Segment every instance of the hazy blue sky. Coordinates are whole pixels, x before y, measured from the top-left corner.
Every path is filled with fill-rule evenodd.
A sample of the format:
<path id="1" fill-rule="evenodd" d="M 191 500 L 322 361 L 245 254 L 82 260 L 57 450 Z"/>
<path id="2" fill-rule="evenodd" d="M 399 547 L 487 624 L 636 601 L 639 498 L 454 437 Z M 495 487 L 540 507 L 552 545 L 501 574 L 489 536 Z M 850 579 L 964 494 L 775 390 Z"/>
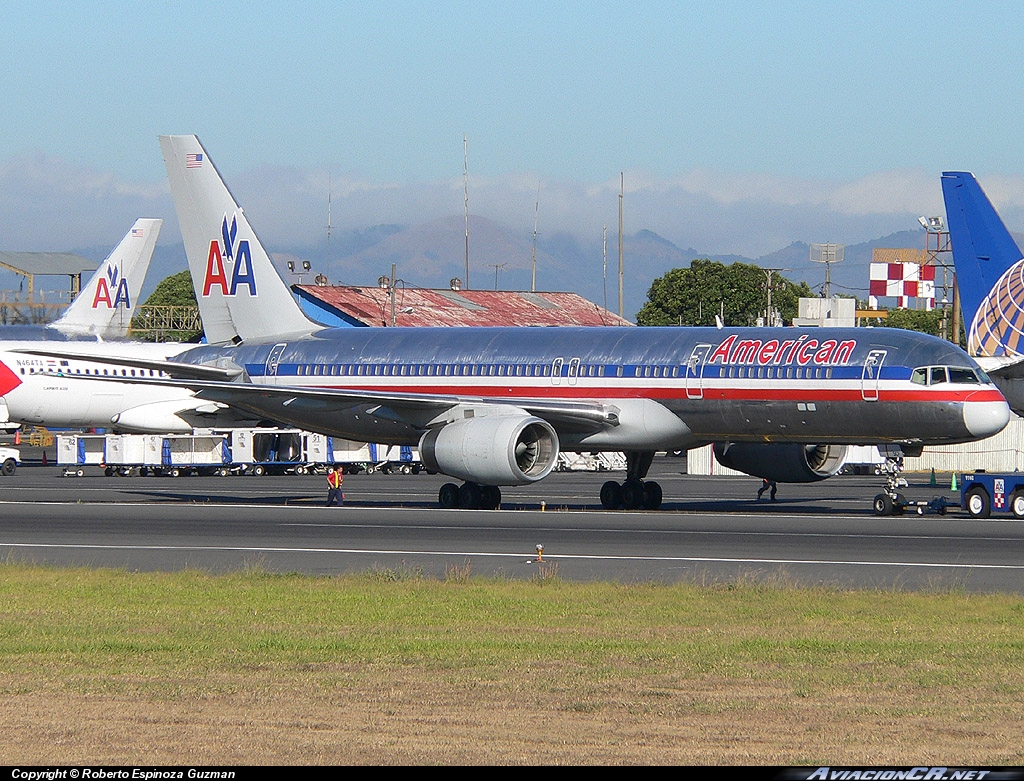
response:
<path id="1" fill-rule="evenodd" d="M 463 134 L 469 138 L 471 207 L 493 219 L 532 227 L 537 186 L 542 183 L 542 214 L 549 224 L 564 218 L 591 232 L 614 220 L 620 170 L 636 203 L 651 203 L 649 219 L 634 206 L 628 231 L 650 226 L 675 242 L 713 251 L 768 252 L 793 240 L 863 240 L 881 225 L 898 229 L 909 214 L 941 211 L 938 175 L 944 169 L 972 169 L 1007 214 L 1024 214 L 1024 156 L 1020 155 L 1024 86 L 1019 39 L 1024 27 L 1023 2 L 573 2 L 218 2 L 37 2 L 6 5 L 0 16 L 3 122 L 0 126 L 0 237 L 0 246 L 23 250 L 99 232 L 116 242 L 136 215 L 136 204 L 167 207 L 164 171 L 156 138 L 159 133 L 197 133 L 239 196 L 324 201 L 330 175 L 339 225 L 411 221 L 462 212 Z M 296 203 L 269 207 L 267 234 L 287 236 L 284 217 L 307 210 Z M 721 222 L 752 214 L 761 204 L 774 216 L 750 223 L 751 236 Z"/>

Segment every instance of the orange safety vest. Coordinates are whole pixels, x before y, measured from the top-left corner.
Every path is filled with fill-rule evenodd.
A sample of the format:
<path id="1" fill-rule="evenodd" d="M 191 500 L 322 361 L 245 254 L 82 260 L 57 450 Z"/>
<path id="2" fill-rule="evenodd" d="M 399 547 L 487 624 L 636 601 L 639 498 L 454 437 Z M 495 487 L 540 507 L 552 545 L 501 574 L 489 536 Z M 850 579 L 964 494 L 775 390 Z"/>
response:
<path id="1" fill-rule="evenodd" d="M 327 479 L 330 488 L 339 488 L 343 483 L 343 475 L 339 472 L 333 471 L 328 474 Z"/>

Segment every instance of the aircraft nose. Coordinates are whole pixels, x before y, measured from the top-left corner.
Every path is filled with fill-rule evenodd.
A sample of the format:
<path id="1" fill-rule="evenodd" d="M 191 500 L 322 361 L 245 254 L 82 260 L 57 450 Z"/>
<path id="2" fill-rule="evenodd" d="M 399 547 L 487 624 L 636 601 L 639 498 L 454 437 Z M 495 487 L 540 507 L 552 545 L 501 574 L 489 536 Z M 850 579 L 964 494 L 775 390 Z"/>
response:
<path id="1" fill-rule="evenodd" d="M 969 397 L 963 405 L 963 417 L 966 428 L 975 438 L 982 439 L 997 434 L 1006 426 L 1010 418 L 1010 409 L 1005 400 L 997 400 L 972 401 Z"/>

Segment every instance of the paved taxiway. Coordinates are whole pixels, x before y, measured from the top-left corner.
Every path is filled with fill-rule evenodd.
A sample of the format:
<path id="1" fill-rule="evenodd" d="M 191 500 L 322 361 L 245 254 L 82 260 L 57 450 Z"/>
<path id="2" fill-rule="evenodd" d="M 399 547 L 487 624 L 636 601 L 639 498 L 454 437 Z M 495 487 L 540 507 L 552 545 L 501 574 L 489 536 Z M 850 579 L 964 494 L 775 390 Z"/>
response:
<path id="1" fill-rule="evenodd" d="M 681 476 L 678 459 L 658 458 L 649 476 L 662 484 L 667 502 L 660 512 L 604 512 L 596 499 L 602 481 L 622 474 L 562 473 L 529 487 L 504 489 L 503 511 L 442 511 L 435 506 L 443 476 L 351 475 L 345 479 L 345 508 L 325 508 L 326 484 L 323 476 L 241 477 L 104 477 L 95 468 L 84 478 L 63 478 L 58 467 L 27 466 L 0 481 L 0 554 L 9 560 L 153 570 L 191 567 L 220 572 L 254 565 L 272 571 L 330 574 L 382 569 L 442 576 L 448 569 L 514 578 L 554 574 L 568 580 L 677 581 L 716 582 L 750 578 L 902 589 L 948 589 L 1024 591 L 1024 523 L 1010 519 L 975 521 L 960 513 L 879 518 L 872 514 L 870 502 L 882 483 L 878 477 L 840 476 L 818 484 L 780 486 L 779 502 L 753 501 L 761 481 L 751 478 Z M 906 493 L 913 498 L 955 495 L 920 478 Z M 537 562 L 537 544 L 543 545 L 543 562 Z"/>

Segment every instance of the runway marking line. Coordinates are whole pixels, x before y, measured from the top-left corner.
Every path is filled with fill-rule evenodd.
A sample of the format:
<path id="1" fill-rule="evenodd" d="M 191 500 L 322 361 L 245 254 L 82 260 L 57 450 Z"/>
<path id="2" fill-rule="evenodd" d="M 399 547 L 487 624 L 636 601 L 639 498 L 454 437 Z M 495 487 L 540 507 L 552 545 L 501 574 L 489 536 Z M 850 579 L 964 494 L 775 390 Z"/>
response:
<path id="1" fill-rule="evenodd" d="M 149 546 L 78 544 L 22 543 L 0 542 L 0 548 L 32 548 L 88 550 L 214 552 L 265 553 L 321 553 L 416 556 L 521 558 L 529 554 L 524 552 L 504 553 L 478 551 L 474 552 L 336 548 L 300 548 L 221 546 Z M 546 561 L 573 560 L 716 563 L 806 565 L 829 566 L 854 566 L 996 570 L 1024 570 L 1024 565 L 1004 565 L 957 563 L 900 562 L 827 560 L 813 560 L 701 557 L 590 555 L 585 554 L 548 554 Z"/>

